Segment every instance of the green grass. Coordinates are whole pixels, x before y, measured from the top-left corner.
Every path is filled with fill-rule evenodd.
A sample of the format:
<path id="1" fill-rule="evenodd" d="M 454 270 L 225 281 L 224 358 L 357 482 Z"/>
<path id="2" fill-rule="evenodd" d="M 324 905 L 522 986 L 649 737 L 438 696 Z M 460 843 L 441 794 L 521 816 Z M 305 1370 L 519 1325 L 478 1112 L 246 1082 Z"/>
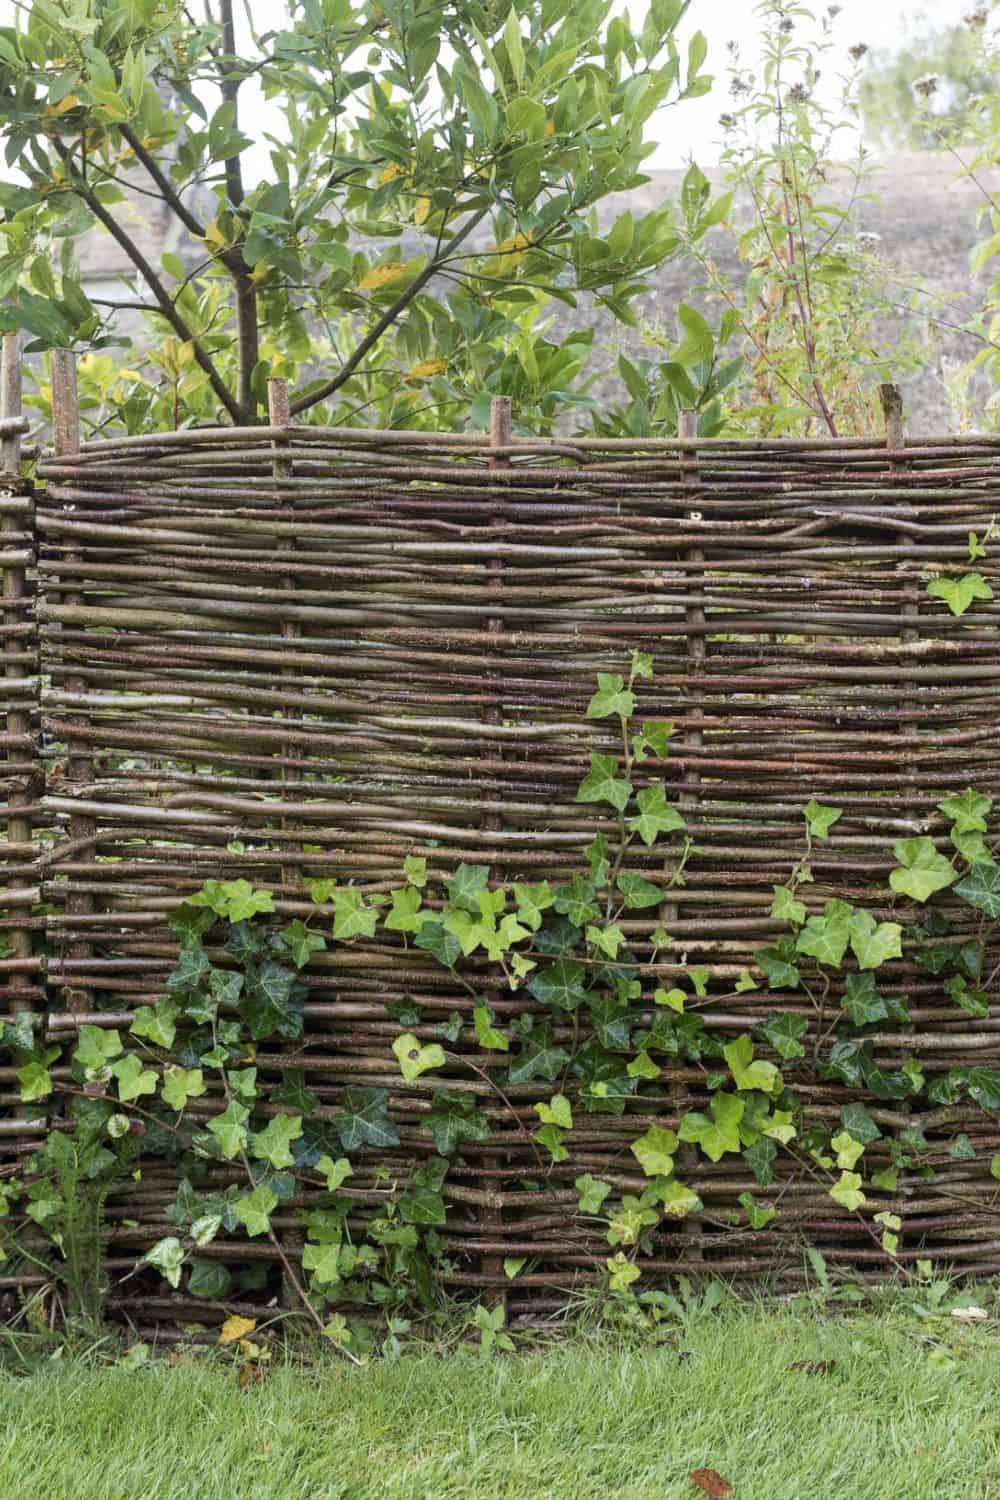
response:
<path id="1" fill-rule="evenodd" d="M 264 1383 L 239 1391 L 233 1367 L 214 1357 L 130 1369 L 52 1362 L 31 1378 L 1 1375 L 0 1497 L 33 1493 L 52 1500 L 405 1500 L 698 1500 L 688 1471 L 710 1466 L 730 1478 L 736 1500 L 990 1500 L 1000 1497 L 1000 1330 L 905 1314 L 844 1316 L 744 1306 L 694 1318 L 671 1349 L 582 1343 L 482 1362 L 472 1352 L 445 1359 L 419 1355 L 356 1369 L 338 1361 L 315 1369 L 273 1368 Z M 824 1374 L 789 1371 L 795 1360 L 836 1360 Z"/>

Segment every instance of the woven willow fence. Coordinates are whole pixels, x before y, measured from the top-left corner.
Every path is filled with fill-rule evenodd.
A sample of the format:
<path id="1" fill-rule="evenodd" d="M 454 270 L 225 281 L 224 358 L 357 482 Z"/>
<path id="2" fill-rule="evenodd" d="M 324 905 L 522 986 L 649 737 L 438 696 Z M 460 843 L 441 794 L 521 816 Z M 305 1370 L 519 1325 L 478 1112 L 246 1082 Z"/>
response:
<path id="1" fill-rule="evenodd" d="M 812 796 L 845 809 L 828 842 L 814 849 L 809 903 L 885 892 L 891 838 L 924 831 L 934 798 L 968 785 L 1000 793 L 997 606 L 978 604 L 959 620 L 925 594 L 928 569 L 963 566 L 969 530 L 987 531 L 1000 497 L 1000 439 L 903 439 L 892 421 L 886 441 L 505 441 L 502 408 L 492 437 L 285 426 L 169 433 L 79 443 L 71 401 L 62 396 L 55 455 L 42 461 L 33 528 L 23 485 L 9 478 L 2 501 L 7 715 L 7 998 L 10 1007 L 48 1005 L 50 1036 L 67 1039 L 81 1022 L 126 1028 L 135 1008 L 160 998 L 177 950 L 164 915 L 207 878 L 245 877 L 272 890 L 281 913 L 309 915 L 303 880 L 324 875 L 379 891 L 397 884 L 405 855 L 420 854 L 444 878 L 462 861 L 484 862 L 506 878 L 568 878 L 595 823 L 573 798 L 589 751 L 615 749 L 608 727 L 582 718 L 598 670 L 617 671 L 635 647 L 655 658 L 644 708 L 677 724 L 671 757 L 658 767 L 696 842 L 683 885 L 657 910 L 628 914 L 632 951 L 650 960 L 649 930 L 665 920 L 673 941 L 643 973 L 644 990 L 702 964 L 709 968 L 707 1028 L 736 1037 L 776 1006 L 766 989 L 737 994 L 734 981 L 778 925 L 768 915 L 772 892 L 801 854 L 802 804 Z M 568 1160 L 540 1171 L 525 1143 L 549 1084 L 503 1085 L 506 1056 L 479 1051 L 470 1025 L 450 1050 L 448 1083 L 476 1094 L 494 1132 L 488 1142 L 462 1147 L 448 1177 L 450 1288 L 507 1292 L 512 1312 L 540 1316 L 564 1302 L 567 1288 L 601 1281 L 608 1249 L 601 1226 L 577 1218 L 574 1179 L 585 1171 L 638 1193 L 644 1184 L 627 1144 L 651 1123 L 670 1124 L 708 1098 L 701 1067 L 670 1064 L 616 1116 L 579 1114 Z M 412 994 L 430 1023 L 474 1004 L 443 968 L 389 937 L 334 947 L 312 960 L 304 1042 L 290 1050 L 328 1114 L 351 1082 L 388 1088 L 402 1144 L 377 1156 L 404 1175 L 434 1147 L 419 1126 L 441 1074 L 404 1086 L 389 1048 L 400 1030 L 385 1004 Z M 726 1231 L 728 1216 L 755 1179 L 740 1158 L 694 1159 L 684 1169 L 705 1206 L 699 1218 L 661 1226 L 645 1272 L 801 1277 L 803 1242 L 861 1276 L 886 1272 L 878 1241 L 805 1173 L 778 1180 L 780 1219 L 754 1234 Z M 903 1174 L 896 1194 L 873 1194 L 869 1213 L 890 1208 L 902 1215 L 901 1261 L 933 1256 L 969 1273 L 1000 1272 L 1000 1233 L 988 1163 L 1000 1140 L 993 1120 L 971 1104 L 923 1116 L 933 1174 Z M 917 967 L 897 962 L 892 982 L 910 1001 L 912 1023 L 876 1033 L 876 1057 L 890 1071 L 918 1053 L 928 1074 L 1000 1058 L 1000 1010 L 970 1022 Z M 151 1161 L 140 1183 L 111 1201 L 110 1266 L 121 1274 L 167 1229 L 162 1210 L 177 1188 L 172 1172 Z M 851 1093 L 814 1076 L 807 1058 L 782 1067 L 810 1122 L 832 1124 Z M 7 1069 L 0 1141 L 7 1157 L 30 1150 L 44 1124 L 21 1120 Z M 192 1314 L 152 1276 L 116 1304 L 167 1318 Z M 476 982 L 502 1018 L 533 1008 L 484 967 Z M 378 1198 L 360 1153 L 349 1189 L 361 1206 Z M 907 1107 L 866 1099 L 884 1128 L 908 1123 Z M 269 1243 L 209 1249 L 209 1254 L 274 1258 Z M 262 1051 L 255 1062 L 264 1081 L 291 1057 Z M 970 1134 L 976 1160 L 948 1156 L 957 1131 Z M 530 1257 L 530 1269 L 508 1283 L 505 1257 Z M 644 874 L 662 880 L 662 855 L 650 849 Z M 782 1004 L 815 1019 L 802 995 Z M 273 1222 L 295 1234 L 292 1209 Z"/>

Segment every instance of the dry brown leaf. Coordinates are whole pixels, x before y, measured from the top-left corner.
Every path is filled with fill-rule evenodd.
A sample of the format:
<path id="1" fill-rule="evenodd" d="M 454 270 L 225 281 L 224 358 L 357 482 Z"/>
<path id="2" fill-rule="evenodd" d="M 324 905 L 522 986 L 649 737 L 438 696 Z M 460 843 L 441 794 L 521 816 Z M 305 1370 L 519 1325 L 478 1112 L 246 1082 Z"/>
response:
<path id="1" fill-rule="evenodd" d="M 734 1487 L 730 1481 L 713 1469 L 701 1468 L 690 1472 L 689 1477 L 694 1484 L 713 1500 L 722 1500 L 733 1493 Z"/>
<path id="2" fill-rule="evenodd" d="M 231 1315 L 223 1324 L 221 1328 L 218 1341 L 220 1345 L 228 1345 L 236 1342 L 244 1338 L 256 1328 L 256 1320 L 244 1318 L 238 1315 Z"/>
<path id="3" fill-rule="evenodd" d="M 815 1361 L 801 1360 L 792 1363 L 788 1368 L 788 1372 L 798 1372 L 813 1375 L 826 1374 L 832 1371 L 836 1366 L 837 1360 L 819 1360 Z"/>
<path id="4" fill-rule="evenodd" d="M 265 1370 L 260 1364 L 248 1363 L 240 1367 L 237 1377 L 237 1383 L 240 1390 L 246 1390 L 251 1384 L 260 1383 L 265 1379 Z"/>

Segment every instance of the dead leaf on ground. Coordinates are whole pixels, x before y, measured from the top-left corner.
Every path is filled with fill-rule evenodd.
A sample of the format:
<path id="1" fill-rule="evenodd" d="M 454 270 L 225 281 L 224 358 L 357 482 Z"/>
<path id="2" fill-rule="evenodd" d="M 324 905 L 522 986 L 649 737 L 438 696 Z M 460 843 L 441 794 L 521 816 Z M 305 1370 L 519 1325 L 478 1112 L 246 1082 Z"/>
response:
<path id="1" fill-rule="evenodd" d="M 238 1370 L 237 1381 L 239 1390 L 245 1390 L 252 1384 L 261 1383 L 265 1379 L 266 1371 L 260 1364 L 246 1363 Z"/>
<path id="2" fill-rule="evenodd" d="M 955 1319 L 968 1322 L 979 1321 L 988 1321 L 989 1313 L 983 1308 L 975 1306 L 953 1308 L 950 1315 Z"/>
<path id="3" fill-rule="evenodd" d="M 218 1341 L 220 1345 L 228 1345 L 236 1342 L 244 1338 L 256 1328 L 256 1320 L 242 1317 L 238 1315 L 231 1315 L 223 1324 L 220 1331 Z"/>
<path id="4" fill-rule="evenodd" d="M 733 1493 L 733 1485 L 729 1480 L 713 1469 L 701 1468 L 690 1472 L 689 1477 L 694 1484 L 713 1500 L 722 1500 Z"/>
<path id="5" fill-rule="evenodd" d="M 798 1372 L 813 1375 L 829 1374 L 837 1365 L 837 1360 L 798 1360 L 787 1367 L 789 1372 Z"/>

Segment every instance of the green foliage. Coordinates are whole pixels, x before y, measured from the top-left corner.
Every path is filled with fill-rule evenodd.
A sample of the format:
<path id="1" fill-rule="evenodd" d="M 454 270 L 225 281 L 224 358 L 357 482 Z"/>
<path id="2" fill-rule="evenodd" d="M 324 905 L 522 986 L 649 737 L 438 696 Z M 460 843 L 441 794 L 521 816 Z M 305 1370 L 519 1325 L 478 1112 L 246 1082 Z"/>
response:
<path id="1" fill-rule="evenodd" d="M 574 309 L 583 297 L 626 324 L 656 269 L 681 248 L 681 230 L 671 204 L 600 227 L 595 210 L 605 196 L 639 186 L 657 111 L 708 91 L 703 36 L 681 51 L 676 37 L 689 1 L 653 4 L 637 26 L 599 1 L 537 0 L 524 8 L 344 0 L 275 7 L 240 39 L 234 29 L 232 0 L 207 13 L 174 0 L 125 4 L 122 0 L 33 0 L 0 36 L 0 92 L 9 176 L 0 186 L 0 327 L 25 329 L 35 350 L 73 346 L 89 352 L 83 385 L 85 417 L 139 431 L 223 420 L 252 422 L 266 403 L 266 378 L 281 374 L 296 386 L 292 410 L 336 425 L 483 426 L 491 395 L 508 394 L 525 423 L 548 432 L 567 410 L 588 411 L 589 329 L 552 337 L 545 314 L 553 302 Z M 709 431 L 719 425 L 719 397 L 732 376 L 692 322 L 684 341 L 657 370 L 655 402 L 633 401 L 610 419 L 616 429 L 675 430 L 677 404 L 701 404 Z M 90 300 L 81 283 L 72 246 L 90 229 L 103 234 L 129 267 L 122 293 Z M 680 201 L 685 236 L 696 243 L 725 212 L 693 168 Z M 162 251 L 150 265 L 123 182 L 168 226 Z M 103 349 L 132 341 L 114 323 L 114 309 L 137 302 L 143 311 L 131 369 L 116 368 Z M 269 136 L 270 163 L 257 180 L 253 86 L 281 116 Z M 44 382 L 35 401 L 49 407 Z"/>

